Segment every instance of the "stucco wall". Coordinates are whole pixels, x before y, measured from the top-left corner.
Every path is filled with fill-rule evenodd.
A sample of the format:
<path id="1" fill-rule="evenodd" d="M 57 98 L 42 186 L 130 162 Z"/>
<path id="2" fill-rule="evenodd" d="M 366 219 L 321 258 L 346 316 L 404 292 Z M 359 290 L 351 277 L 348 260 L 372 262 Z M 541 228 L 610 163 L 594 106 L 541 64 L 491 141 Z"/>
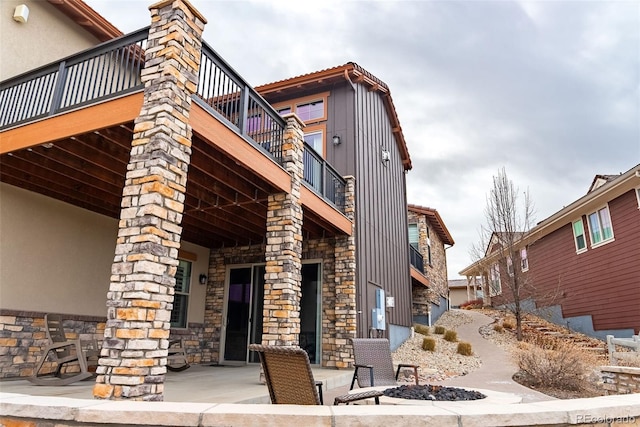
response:
<path id="1" fill-rule="evenodd" d="M 6 309 L 97 316 L 106 316 L 106 294 L 108 289 L 117 233 L 117 220 L 5 184 L 0 184 L 0 308 Z M 198 284 L 198 275 L 208 271 L 208 249 L 184 242 L 181 248 L 197 255 L 197 261 L 193 262 L 192 284 L 188 321 L 193 322 L 204 322 L 204 295 L 207 287 Z"/>
<path id="2" fill-rule="evenodd" d="M 62 58 L 100 43 L 97 39 L 84 30 L 46 1 L 22 0 L 1 0 L 0 5 L 0 57 L 0 81 L 22 73 L 26 71 Z M 13 20 L 14 7 L 21 4 L 26 4 L 29 9 L 28 21 L 24 23 L 19 23 Z"/>

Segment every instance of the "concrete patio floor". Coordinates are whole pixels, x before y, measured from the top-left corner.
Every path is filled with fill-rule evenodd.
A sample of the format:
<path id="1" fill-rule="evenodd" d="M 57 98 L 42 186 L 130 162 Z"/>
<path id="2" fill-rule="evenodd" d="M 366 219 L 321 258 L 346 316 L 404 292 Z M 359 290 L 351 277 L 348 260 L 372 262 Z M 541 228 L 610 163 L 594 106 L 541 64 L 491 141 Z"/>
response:
<path id="1" fill-rule="evenodd" d="M 250 364 L 242 366 L 226 366 L 193 365 L 187 370 L 180 372 L 168 372 L 165 381 L 164 400 L 168 402 L 229 403 L 270 403 L 267 386 L 259 382 L 260 368 L 259 364 Z M 0 392 L 21 394 L 37 396 L 46 396 L 85 399 L 93 399 L 92 389 L 94 384 L 92 379 L 64 386 L 41 386 L 35 385 L 26 380 L 14 380 L 0 381 Z M 330 397 L 335 393 L 331 393 L 331 389 L 347 390 L 353 374 L 353 370 L 342 370 L 313 367 L 314 379 L 323 382 L 323 393 Z M 326 398 L 325 404 L 333 403 L 333 398 Z"/>

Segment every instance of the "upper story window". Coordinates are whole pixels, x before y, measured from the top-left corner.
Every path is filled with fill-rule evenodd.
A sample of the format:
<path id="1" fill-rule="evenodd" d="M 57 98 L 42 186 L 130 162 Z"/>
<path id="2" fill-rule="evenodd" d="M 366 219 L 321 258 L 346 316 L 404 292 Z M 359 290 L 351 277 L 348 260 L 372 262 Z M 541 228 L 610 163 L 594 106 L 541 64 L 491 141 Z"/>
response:
<path id="1" fill-rule="evenodd" d="M 613 231 L 608 206 L 606 206 L 588 215 L 588 222 L 591 240 L 591 246 L 594 247 L 598 245 L 603 244 L 613 239 Z"/>
<path id="2" fill-rule="evenodd" d="M 529 270 L 529 266 L 527 248 L 522 248 L 520 251 L 521 272 L 525 272 Z"/>
<path id="3" fill-rule="evenodd" d="M 318 154 L 323 155 L 323 146 L 324 148 L 323 139 L 323 131 L 313 131 L 315 132 L 304 133 L 304 141 L 312 147 Z"/>
<path id="4" fill-rule="evenodd" d="M 324 100 L 317 100 L 319 101 L 310 102 L 296 105 L 296 112 L 302 121 L 307 122 L 314 120 L 319 120 L 325 118 Z"/>
<path id="5" fill-rule="evenodd" d="M 514 272 L 513 261 L 511 257 L 508 257 L 506 260 L 507 268 L 507 272 L 509 276 L 513 276 L 514 274 Z"/>
<path id="6" fill-rule="evenodd" d="M 192 264 L 190 261 L 180 260 L 178 266 L 175 276 L 175 281 L 176 279 L 173 307 L 170 320 L 171 327 L 180 328 L 186 328 L 187 324 L 188 302 L 189 298 L 191 277 Z"/>
<path id="7" fill-rule="evenodd" d="M 429 227 L 426 227 L 427 241 L 427 260 L 429 265 L 432 265 L 432 252 L 431 248 L 430 231 Z"/>
<path id="8" fill-rule="evenodd" d="M 419 249 L 419 241 L 418 224 L 409 224 L 409 241 L 410 245 L 414 247 L 415 249 Z"/>
<path id="9" fill-rule="evenodd" d="M 584 225 L 581 217 L 579 220 L 573 222 L 572 225 L 575 245 L 577 253 L 583 252 L 587 250 L 586 241 L 584 230 Z"/>
<path id="10" fill-rule="evenodd" d="M 638 207 L 640 210 L 640 188 L 636 188 L 636 195 L 638 203 Z"/>

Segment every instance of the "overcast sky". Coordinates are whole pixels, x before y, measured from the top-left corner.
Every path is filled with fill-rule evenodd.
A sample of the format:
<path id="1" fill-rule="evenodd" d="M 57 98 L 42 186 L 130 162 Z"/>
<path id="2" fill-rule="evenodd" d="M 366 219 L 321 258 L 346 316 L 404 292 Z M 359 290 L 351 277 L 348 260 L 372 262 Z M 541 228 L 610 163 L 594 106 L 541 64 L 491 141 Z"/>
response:
<path id="1" fill-rule="evenodd" d="M 458 272 L 471 263 L 470 247 L 479 240 L 478 230 L 484 222 L 485 197 L 491 187 L 492 178 L 502 168 L 521 191 L 528 189 L 536 206 L 536 220 L 541 221 L 585 194 L 595 174 L 619 174 L 640 163 L 640 1 L 337 1 L 228 1 L 190 0 L 208 20 L 203 39 L 253 86 L 255 86 L 355 61 L 389 86 L 414 166 L 407 176 L 408 202 L 437 209 L 456 242 L 447 252 L 449 279 L 458 279 Z M 126 34 L 150 24 L 148 7 L 155 1 L 137 0 L 84 0 Z"/>

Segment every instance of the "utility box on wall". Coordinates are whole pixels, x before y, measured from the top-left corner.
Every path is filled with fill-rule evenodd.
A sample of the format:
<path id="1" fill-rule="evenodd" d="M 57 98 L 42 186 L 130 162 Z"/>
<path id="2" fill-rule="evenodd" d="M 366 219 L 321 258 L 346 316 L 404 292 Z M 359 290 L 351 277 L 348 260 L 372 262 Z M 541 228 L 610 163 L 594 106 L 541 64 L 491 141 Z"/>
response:
<path id="1" fill-rule="evenodd" d="M 372 328 L 379 330 L 385 330 L 386 326 L 385 303 L 386 303 L 384 290 L 380 289 L 376 289 L 376 307 L 372 309 Z"/>

